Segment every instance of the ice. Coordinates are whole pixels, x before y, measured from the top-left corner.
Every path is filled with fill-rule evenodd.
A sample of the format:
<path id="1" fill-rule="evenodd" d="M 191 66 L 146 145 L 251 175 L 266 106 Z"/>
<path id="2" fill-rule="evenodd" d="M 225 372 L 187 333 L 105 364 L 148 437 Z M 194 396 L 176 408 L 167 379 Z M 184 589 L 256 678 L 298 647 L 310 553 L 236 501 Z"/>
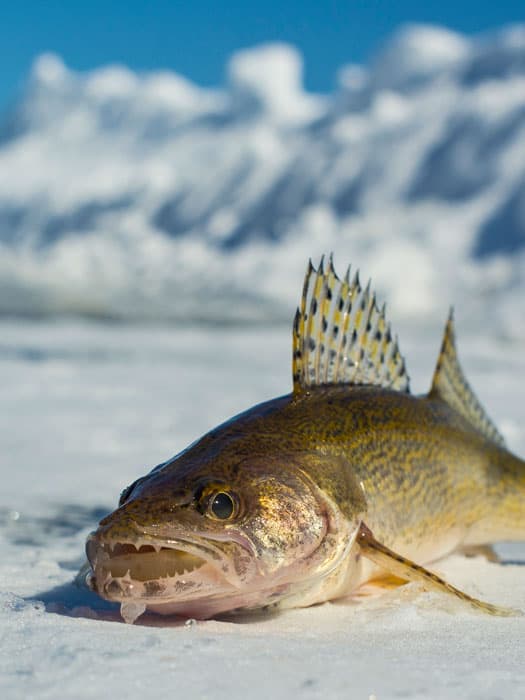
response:
<path id="1" fill-rule="evenodd" d="M 133 624 L 144 612 L 146 609 L 146 605 L 142 603 L 133 601 L 127 601 L 120 604 L 120 613 L 125 622 L 129 624 Z"/>

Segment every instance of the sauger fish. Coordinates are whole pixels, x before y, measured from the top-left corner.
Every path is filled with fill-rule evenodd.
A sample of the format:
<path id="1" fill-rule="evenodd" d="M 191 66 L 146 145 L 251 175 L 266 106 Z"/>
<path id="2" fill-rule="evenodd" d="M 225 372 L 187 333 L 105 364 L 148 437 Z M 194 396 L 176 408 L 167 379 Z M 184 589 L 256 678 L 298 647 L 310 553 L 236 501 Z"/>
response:
<path id="1" fill-rule="evenodd" d="M 525 462 L 511 454 L 467 383 L 457 359 L 452 312 L 449 316 L 429 394 L 412 396 L 405 363 L 385 315 L 369 285 L 363 288 L 357 275 L 338 278 L 331 260 L 315 269 L 310 262 L 293 327 L 293 392 L 255 406 L 221 425 L 123 490 L 117 510 L 103 519 L 87 541 L 88 585 L 105 599 L 120 602 L 123 619 L 132 623 L 145 611 L 204 619 L 231 611 L 307 606 L 352 595 L 374 581 L 418 582 L 426 589 L 441 591 L 489 614 L 506 615 L 515 612 L 472 598 L 425 567 L 453 552 L 482 547 L 496 541 L 525 539 Z"/>

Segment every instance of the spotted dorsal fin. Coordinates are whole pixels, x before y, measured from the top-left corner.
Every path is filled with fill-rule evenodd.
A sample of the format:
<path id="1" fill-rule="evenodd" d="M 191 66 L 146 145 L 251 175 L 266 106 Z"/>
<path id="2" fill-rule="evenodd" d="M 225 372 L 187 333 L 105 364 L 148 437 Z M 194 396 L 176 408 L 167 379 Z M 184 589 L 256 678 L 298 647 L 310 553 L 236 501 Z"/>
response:
<path id="1" fill-rule="evenodd" d="M 300 393 L 313 386 L 332 384 L 374 385 L 404 392 L 409 392 L 409 381 L 404 362 L 399 350 L 397 339 L 392 337 L 390 327 L 385 318 L 385 307 L 378 308 L 375 295 L 370 288 L 370 282 L 363 290 L 357 272 L 350 282 L 350 267 L 342 281 L 335 272 L 331 256 L 325 271 L 323 257 L 316 271 L 310 260 L 305 278 L 301 304 L 296 313 L 293 332 L 293 380 L 295 393 Z"/>
<path id="2" fill-rule="evenodd" d="M 504 440 L 486 413 L 470 387 L 459 364 L 456 347 L 453 314 L 453 310 L 451 309 L 446 325 L 442 344 L 428 398 L 438 398 L 446 402 L 465 418 L 472 426 L 487 438 L 500 445 L 504 446 Z"/>

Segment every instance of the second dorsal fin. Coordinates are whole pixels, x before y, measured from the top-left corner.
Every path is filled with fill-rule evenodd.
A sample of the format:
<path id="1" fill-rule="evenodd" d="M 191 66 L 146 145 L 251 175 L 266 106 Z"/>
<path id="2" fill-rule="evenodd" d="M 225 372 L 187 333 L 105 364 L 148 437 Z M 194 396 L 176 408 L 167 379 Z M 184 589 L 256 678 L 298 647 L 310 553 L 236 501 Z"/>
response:
<path id="1" fill-rule="evenodd" d="M 336 274 L 331 256 L 325 271 L 323 257 L 317 270 L 309 263 L 305 279 L 301 304 L 296 313 L 293 332 L 293 372 L 294 392 L 299 393 L 313 386 L 332 384 L 345 384 L 374 385 L 405 392 L 409 392 L 409 378 L 396 339 L 392 337 L 390 327 L 385 318 L 385 306 L 380 310 L 377 305 L 375 295 L 370 289 L 370 283 L 363 289 L 360 283 L 358 273 L 350 282 L 350 267 L 342 281 Z"/>
<path id="2" fill-rule="evenodd" d="M 468 383 L 458 361 L 455 339 L 453 312 L 451 308 L 446 325 L 441 348 L 433 378 L 432 384 L 429 394 L 429 398 L 438 398 L 446 402 L 465 418 L 472 426 L 487 438 L 499 445 L 504 446 L 504 440 L 500 433 L 487 415 Z"/>

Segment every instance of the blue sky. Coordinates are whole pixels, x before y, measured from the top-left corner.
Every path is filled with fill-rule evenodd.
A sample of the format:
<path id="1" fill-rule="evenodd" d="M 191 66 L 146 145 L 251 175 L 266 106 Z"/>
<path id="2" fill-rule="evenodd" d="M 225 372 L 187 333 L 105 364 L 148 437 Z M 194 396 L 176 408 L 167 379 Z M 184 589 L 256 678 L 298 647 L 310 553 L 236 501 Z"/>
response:
<path id="1" fill-rule="evenodd" d="M 0 109 L 13 99 L 21 85 L 35 56 L 44 51 L 58 52 L 70 67 L 83 70 L 113 62 L 123 63 L 135 69 L 168 68 L 175 70 L 203 85 L 213 85 L 222 82 L 226 60 L 236 49 L 271 40 L 283 40 L 299 46 L 305 58 L 305 83 L 310 90 L 327 91 L 333 87 L 337 68 L 346 62 L 363 62 L 396 27 L 405 22 L 425 22 L 436 23 L 470 33 L 525 19 L 522 0 L 498 0 L 491 2 L 464 0 L 413 0 L 265 0 L 215 0 L 89 0 L 29 0 L 15 2 L 2 0 L 0 12 L 0 42 L 3 64 L 0 74 Z"/>

